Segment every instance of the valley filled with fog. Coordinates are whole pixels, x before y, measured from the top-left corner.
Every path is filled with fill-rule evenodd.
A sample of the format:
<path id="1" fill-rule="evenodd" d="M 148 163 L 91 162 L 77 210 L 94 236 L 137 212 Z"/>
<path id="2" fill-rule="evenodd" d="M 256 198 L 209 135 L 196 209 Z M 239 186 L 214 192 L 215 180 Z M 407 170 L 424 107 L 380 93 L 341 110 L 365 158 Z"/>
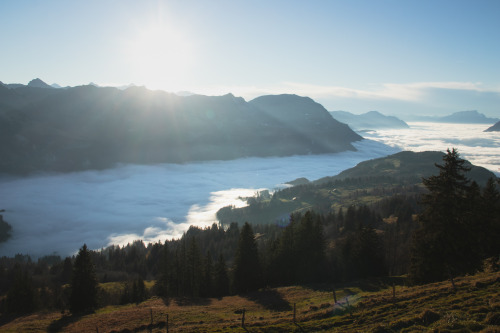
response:
<path id="1" fill-rule="evenodd" d="M 487 168 L 500 177 L 500 132 L 483 132 L 493 124 L 468 124 L 446 123 L 420 122 L 408 122 L 410 129 L 396 129 L 382 130 L 360 133 L 364 138 L 378 141 L 394 147 L 398 147 L 402 150 L 419 151 L 427 151 L 431 150 L 440 151 L 446 151 L 447 148 L 457 148 L 462 158 L 469 160 L 473 164 Z"/>
<path id="2" fill-rule="evenodd" d="M 56 253 L 63 256 L 73 254 L 85 243 L 91 248 L 98 249 L 111 244 L 123 245 L 138 239 L 148 242 L 161 241 L 180 236 L 191 225 L 206 226 L 216 222 L 215 214 L 222 206 L 246 204 L 237 197 L 251 196 L 258 190 L 280 188 L 286 182 L 301 177 L 313 180 L 326 176 L 332 176 L 365 160 L 385 156 L 403 150 L 423 151 L 428 150 L 445 150 L 452 147 L 458 148 L 460 154 L 475 164 L 486 167 L 499 175 L 500 157 L 500 135 L 496 132 L 483 132 L 489 125 L 439 124 L 431 123 L 409 123 L 411 129 L 385 130 L 360 133 L 367 139 L 353 143 L 358 151 L 333 154 L 262 158 L 246 158 L 228 161 L 214 161 L 182 164 L 134 165 L 122 165 L 112 169 L 61 174 L 41 175 L 22 178 L 0 178 L 1 209 L 5 209 L 4 219 L 13 226 L 12 238 L 0 245 L 0 255 L 12 256 L 19 253 L 36 256 Z"/>

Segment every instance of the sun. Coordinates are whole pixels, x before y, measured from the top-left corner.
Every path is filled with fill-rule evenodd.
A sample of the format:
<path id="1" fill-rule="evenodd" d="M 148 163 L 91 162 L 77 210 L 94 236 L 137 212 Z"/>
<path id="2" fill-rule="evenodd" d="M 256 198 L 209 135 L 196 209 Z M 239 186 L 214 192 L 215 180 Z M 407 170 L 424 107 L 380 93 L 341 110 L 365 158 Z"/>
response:
<path id="1" fill-rule="evenodd" d="M 154 89 L 169 89 L 179 84 L 191 69 L 194 62 L 194 53 L 192 44 L 185 34 L 173 28 L 161 25 L 156 25 L 141 29 L 132 37 L 127 44 L 126 54 L 128 61 L 130 71 L 134 78 L 136 84 L 142 84 Z"/>

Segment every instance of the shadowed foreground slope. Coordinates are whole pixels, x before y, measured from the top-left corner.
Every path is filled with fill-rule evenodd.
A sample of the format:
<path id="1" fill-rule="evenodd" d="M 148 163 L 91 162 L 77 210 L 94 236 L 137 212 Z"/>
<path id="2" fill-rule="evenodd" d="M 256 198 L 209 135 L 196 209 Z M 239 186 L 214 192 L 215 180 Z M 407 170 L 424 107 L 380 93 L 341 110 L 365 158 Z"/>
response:
<path id="1" fill-rule="evenodd" d="M 244 332 L 242 325 L 242 313 L 245 308 L 245 329 L 250 332 L 306 332 L 328 331 L 333 332 L 412 332 L 432 331 L 445 332 L 498 332 L 500 328 L 500 272 L 493 272 L 458 278 L 455 292 L 448 281 L 407 288 L 401 279 L 372 280 L 336 287 L 337 305 L 333 305 L 332 286 L 286 287 L 252 293 L 244 297 L 232 296 L 200 302 L 171 299 L 168 303 L 155 297 L 138 305 L 117 306 L 100 309 L 97 313 L 80 317 L 70 317 L 56 312 L 35 314 L 10 320 L 2 320 L 1 332 L 18 332 L 22 331 L 41 332 L 51 331 L 70 332 L 117 332 L 166 332 L 166 318 L 169 314 L 169 332 Z M 293 323 L 293 307 L 294 303 L 296 307 L 296 322 L 300 327 Z M 392 282 L 396 282 L 394 299 Z"/>

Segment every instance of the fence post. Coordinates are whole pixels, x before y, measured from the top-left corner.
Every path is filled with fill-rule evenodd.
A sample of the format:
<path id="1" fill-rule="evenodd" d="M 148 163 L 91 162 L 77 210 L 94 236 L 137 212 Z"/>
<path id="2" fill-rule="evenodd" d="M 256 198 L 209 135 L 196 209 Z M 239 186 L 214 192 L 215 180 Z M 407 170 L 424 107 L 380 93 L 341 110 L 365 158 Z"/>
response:
<path id="1" fill-rule="evenodd" d="M 166 329 L 167 333 L 169 333 L 169 316 L 167 313 L 166 318 Z"/>
<path id="2" fill-rule="evenodd" d="M 242 328 L 245 329 L 245 322 L 244 324 L 245 318 L 245 309 L 243 309 L 242 312 Z"/>
<path id="3" fill-rule="evenodd" d="M 334 288 L 333 291 L 334 304 L 338 303 L 337 302 L 336 292 Z"/>
<path id="4" fill-rule="evenodd" d="M 150 314 L 151 322 L 151 326 L 153 323 L 153 315 L 152 308 L 150 308 Z"/>
<path id="5" fill-rule="evenodd" d="M 296 323 L 296 303 L 294 303 L 293 318 L 293 322 Z"/>

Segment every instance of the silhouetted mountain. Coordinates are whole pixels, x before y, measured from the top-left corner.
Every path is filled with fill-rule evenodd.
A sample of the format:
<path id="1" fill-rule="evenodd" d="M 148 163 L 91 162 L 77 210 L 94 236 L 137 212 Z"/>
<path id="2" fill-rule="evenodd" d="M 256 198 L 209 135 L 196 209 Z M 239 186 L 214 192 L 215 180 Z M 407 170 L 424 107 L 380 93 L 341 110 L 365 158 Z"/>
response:
<path id="1" fill-rule="evenodd" d="M 45 83 L 45 82 L 38 78 L 37 78 L 30 81 L 27 86 L 29 87 L 42 88 L 48 88 L 53 89 L 53 87 Z"/>
<path id="2" fill-rule="evenodd" d="M 11 83 L 9 84 L 5 84 L 6 87 L 10 89 L 15 89 L 21 87 L 25 87 L 25 85 L 16 83 Z"/>
<path id="3" fill-rule="evenodd" d="M 500 121 L 496 123 L 492 126 L 485 130 L 485 132 L 500 131 Z"/>
<path id="4" fill-rule="evenodd" d="M 284 156 L 300 154 L 318 154 L 354 150 L 351 142 L 362 139 L 345 125 L 334 120 L 323 107 L 310 99 L 296 96 L 267 96 L 248 102 L 231 94 L 213 97 L 198 95 L 183 97 L 160 91 L 151 91 L 143 87 L 132 87 L 122 91 L 116 88 L 102 88 L 89 85 L 64 89 L 49 89 L 27 86 L 11 89 L 0 87 L 0 172 L 13 173 L 27 173 L 41 171 L 70 171 L 111 167 L 118 163 L 145 163 L 182 162 L 221 159 L 231 159 L 249 156 Z"/>
<path id="5" fill-rule="evenodd" d="M 412 120 L 416 121 L 433 122 L 455 123 L 472 124 L 492 124 L 500 120 L 500 119 L 496 118 L 491 118 L 487 117 L 483 114 L 475 110 L 468 111 L 464 111 L 456 112 L 450 115 L 442 117 L 418 116 L 412 117 Z"/>
<path id="6" fill-rule="evenodd" d="M 274 95 L 262 96 L 250 101 L 249 104 L 263 110 L 273 123 L 263 125 L 268 126 L 275 122 L 278 126 L 277 130 L 289 128 L 294 128 L 293 133 L 282 133 L 280 136 L 281 145 L 293 147 L 303 147 L 302 150 L 310 145 L 314 147 L 309 153 L 320 153 L 323 151 L 340 151 L 352 148 L 345 145 L 346 142 L 352 142 L 362 139 L 362 137 L 353 132 L 348 126 L 332 118 L 326 109 L 321 105 L 310 98 L 293 95 L 284 94 L 282 95 Z"/>
<path id="7" fill-rule="evenodd" d="M 352 128 L 358 130 L 388 129 L 390 128 L 395 129 L 405 128 L 409 128 L 408 124 L 394 116 L 386 116 L 377 111 L 370 111 L 366 113 L 358 115 L 353 114 L 349 112 L 343 111 L 330 111 L 330 114 L 336 119 L 341 122 L 348 124 Z"/>

